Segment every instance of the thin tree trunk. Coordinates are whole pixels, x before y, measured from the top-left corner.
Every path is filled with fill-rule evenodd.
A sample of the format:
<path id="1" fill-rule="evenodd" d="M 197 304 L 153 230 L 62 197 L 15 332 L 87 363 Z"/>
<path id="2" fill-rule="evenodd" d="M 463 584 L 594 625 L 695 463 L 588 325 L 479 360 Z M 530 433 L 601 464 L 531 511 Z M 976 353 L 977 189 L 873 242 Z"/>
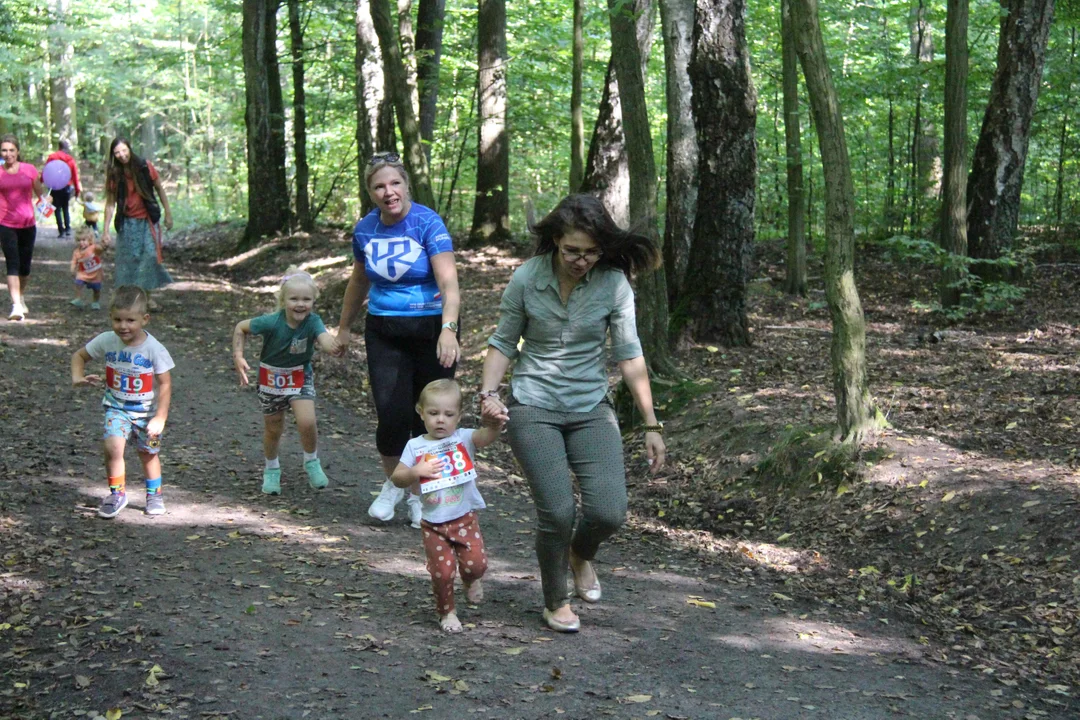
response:
<path id="1" fill-rule="evenodd" d="M 412 105 L 413 113 L 419 124 L 420 107 L 416 48 L 416 44 L 412 21 L 412 0 L 396 0 L 397 12 L 397 34 L 398 44 L 404 68 L 409 97 Z"/>
<path id="2" fill-rule="evenodd" d="M 968 25 L 968 0 L 948 0 L 946 27 L 946 51 L 944 117 L 945 126 L 944 143 L 944 179 L 942 213 L 942 246 L 949 255 L 943 274 L 940 293 L 942 307 L 952 307 L 960 302 L 960 289 L 957 284 L 961 278 L 961 267 L 957 262 L 967 256 L 966 170 L 967 166 L 967 101 L 968 51 L 967 39 Z"/>
<path id="3" fill-rule="evenodd" d="M 510 237 L 509 210 L 509 138 L 506 127 L 507 103 L 507 68 L 505 0 L 479 0 L 479 10 L 477 23 L 479 123 L 477 154 L 476 187 L 470 241 L 479 244 L 504 241 Z"/>
<path id="4" fill-rule="evenodd" d="M 699 153 L 691 106 L 692 87 L 688 70 L 693 46 L 694 0 L 660 0 L 660 10 L 665 57 L 667 120 L 667 146 L 666 211 L 664 249 L 664 261 L 669 301 L 673 307 L 677 304 L 683 285 L 693 240 L 698 191 L 697 180 Z"/>
<path id="5" fill-rule="evenodd" d="M 296 218 L 299 225 L 304 231 L 311 231 L 313 227 L 309 195 L 309 169 L 307 157 L 305 67 L 303 29 L 300 10 L 300 0 L 288 0 L 293 88 L 293 123 L 296 194 Z"/>
<path id="6" fill-rule="evenodd" d="M 582 106 L 583 90 L 582 84 L 584 43 L 583 30 L 584 0 L 573 0 L 572 57 L 571 122 L 571 164 L 569 186 L 570 193 L 576 193 L 580 189 L 584 177 L 585 155 L 584 123 Z"/>
<path id="7" fill-rule="evenodd" d="M 753 247 L 757 164 L 756 141 L 756 94 L 752 84 L 745 33 L 745 0 L 697 0 L 695 12 L 692 58 L 689 69 L 693 90 L 693 112 L 699 145 L 699 194 L 709 200 L 698 204 L 694 225 L 694 239 L 690 254 L 694 261 L 688 268 L 678 315 L 696 342 L 715 341 L 727 346 L 748 346 L 751 342 L 745 299 Z"/>
<path id="8" fill-rule="evenodd" d="M 50 9 L 53 21 L 49 29 L 49 81 L 51 101 L 52 138 L 48 145 L 54 147 L 58 139 L 66 139 L 76 148 L 78 141 L 76 113 L 74 70 L 72 63 L 74 56 L 74 47 L 67 33 L 66 21 L 71 10 L 71 0 L 52 0 Z"/>
<path id="9" fill-rule="evenodd" d="M 439 88 L 439 76 L 446 0 L 420 0 L 418 6 L 416 40 L 418 89 L 420 105 L 419 121 L 421 134 L 430 164 L 431 146 L 434 141 L 434 132 L 436 123 Z"/>
<path id="10" fill-rule="evenodd" d="M 414 93 L 410 92 L 406 68 L 397 39 L 396 27 L 391 18 L 389 0 L 371 0 L 370 7 L 373 25 L 378 36 L 383 60 L 383 66 L 403 145 L 403 160 L 411 179 L 412 196 L 419 203 L 430 208 L 435 208 L 435 200 L 430 183 L 427 157 L 424 151 L 414 108 Z"/>
<path id="11" fill-rule="evenodd" d="M 922 77 L 934 61 L 933 29 L 929 21 L 926 0 L 920 0 L 912 10 L 911 53 L 916 72 L 917 114 L 919 120 L 915 135 L 915 147 L 913 155 L 915 163 L 915 193 L 913 199 L 913 229 L 923 230 L 923 220 L 929 209 L 936 204 L 941 182 L 941 168 L 940 147 L 935 126 L 927 109 L 926 96 L 927 83 Z"/>
<path id="12" fill-rule="evenodd" d="M 290 221 L 290 201 L 286 177 L 286 151 L 283 103 L 276 48 L 276 0 L 244 0 L 242 40 L 245 81 L 248 167 L 248 218 L 241 248 L 251 247 L 261 237 L 286 230 Z"/>
<path id="13" fill-rule="evenodd" d="M 605 77 L 605 84 L 587 155 L 584 178 L 580 191 L 594 195 L 603 202 L 615 221 L 624 227 L 630 223 L 629 176 L 628 156 L 623 128 L 622 105 L 616 71 L 616 61 L 613 53 L 609 62 Z M 638 56 L 642 58 L 642 73 L 649 54 L 653 27 L 653 15 L 652 0 L 633 0 L 624 7 L 636 20 L 635 26 Z"/>
<path id="14" fill-rule="evenodd" d="M 825 177 L 826 219 L 826 296 L 832 321 L 831 359 L 840 438 L 857 445 L 875 423 L 875 412 L 868 389 L 866 358 L 865 322 L 854 276 L 854 193 L 842 115 L 827 59 L 819 21 L 817 0 L 792 0 L 792 20 L 798 55 L 802 66 L 817 131 Z"/>
<path id="15" fill-rule="evenodd" d="M 782 0 L 781 15 L 782 73 L 787 182 L 787 255 L 785 283 L 785 291 L 791 295 L 807 296 L 807 268 L 804 207 L 803 202 L 803 176 L 798 89 L 798 61 L 791 24 L 790 9 L 790 0 Z"/>
<path id="16" fill-rule="evenodd" d="M 1056 227 L 1060 231 L 1062 223 L 1064 188 L 1064 168 L 1066 160 L 1066 146 L 1068 135 L 1069 111 L 1073 97 L 1072 90 L 1072 79 L 1076 77 L 1075 73 L 1076 41 L 1076 28 L 1072 27 L 1070 31 L 1070 52 L 1067 75 L 1070 79 L 1066 91 L 1065 110 L 1062 117 L 1059 141 L 1059 149 L 1055 187 L 1054 209 Z"/>
<path id="17" fill-rule="evenodd" d="M 618 78 L 618 92 L 623 101 L 622 115 L 629 172 L 629 212 L 631 226 L 637 231 L 645 234 L 662 249 L 662 239 L 658 232 L 656 211 L 657 179 L 646 101 L 642 56 L 637 25 L 628 5 L 620 7 L 620 0 L 609 0 L 613 60 Z M 637 321 L 645 357 L 654 373 L 671 376 L 676 370 L 670 355 L 668 332 L 668 305 L 663 268 L 642 273 L 637 279 Z"/>
<path id="18" fill-rule="evenodd" d="M 1036 107 L 1055 0 L 1003 0 L 996 68 L 988 102 L 967 183 L 968 213 L 968 248 L 971 258 L 994 260 L 1011 249 L 1018 222 L 1024 171 L 1032 118 Z M 988 267 L 975 265 L 974 270 L 986 279 L 994 279 L 1008 274 Z"/>
<path id="19" fill-rule="evenodd" d="M 888 147 L 886 192 L 884 217 L 887 235 L 892 236 L 896 227 L 896 181 L 895 124 L 895 107 L 891 93 L 888 99 Z"/>
<path id="20" fill-rule="evenodd" d="M 355 15 L 355 54 L 354 58 L 356 118 L 356 143 L 358 150 L 358 186 L 363 215 L 372 210 L 372 205 L 363 181 L 368 161 L 377 149 L 385 149 L 379 142 L 379 116 L 384 97 L 384 81 L 379 44 L 370 15 L 370 0 L 357 0 Z"/>

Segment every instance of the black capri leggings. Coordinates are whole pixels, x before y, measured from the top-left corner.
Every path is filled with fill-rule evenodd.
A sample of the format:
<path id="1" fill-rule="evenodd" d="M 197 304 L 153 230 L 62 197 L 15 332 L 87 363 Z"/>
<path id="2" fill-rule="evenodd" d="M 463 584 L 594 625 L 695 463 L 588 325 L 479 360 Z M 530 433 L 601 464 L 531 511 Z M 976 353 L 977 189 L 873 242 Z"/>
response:
<path id="1" fill-rule="evenodd" d="M 366 319 L 365 337 L 370 386 L 377 414 L 376 446 L 381 456 L 399 457 L 410 438 L 425 433 L 424 423 L 414 408 L 426 383 L 439 379 L 453 379 L 457 363 L 448 368 L 442 367 L 438 361 L 436 350 L 442 322 L 441 315 L 415 317 L 395 316 L 378 316 L 369 314 Z"/>
<path id="2" fill-rule="evenodd" d="M 6 275 L 11 276 L 15 275 L 24 276 L 30 275 L 31 264 L 36 236 L 36 227 L 32 226 L 25 228 L 14 228 L 0 225 L 0 241 L 6 264 Z"/>

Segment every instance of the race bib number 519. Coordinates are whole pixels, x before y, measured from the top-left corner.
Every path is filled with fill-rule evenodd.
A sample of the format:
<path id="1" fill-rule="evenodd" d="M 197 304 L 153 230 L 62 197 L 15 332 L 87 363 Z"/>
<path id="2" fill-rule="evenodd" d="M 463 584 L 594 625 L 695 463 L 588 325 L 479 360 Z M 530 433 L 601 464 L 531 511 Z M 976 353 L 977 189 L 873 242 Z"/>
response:
<path id="1" fill-rule="evenodd" d="M 143 402 L 153 400 L 153 373 L 114 367 L 113 365 L 106 365 L 106 383 L 113 396 L 121 400 Z"/>

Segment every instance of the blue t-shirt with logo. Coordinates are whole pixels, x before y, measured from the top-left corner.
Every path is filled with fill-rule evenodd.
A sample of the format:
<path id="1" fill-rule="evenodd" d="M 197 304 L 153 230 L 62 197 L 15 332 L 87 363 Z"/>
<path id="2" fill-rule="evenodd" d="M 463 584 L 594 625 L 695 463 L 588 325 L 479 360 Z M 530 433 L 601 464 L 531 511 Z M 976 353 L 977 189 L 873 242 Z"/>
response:
<path id="1" fill-rule="evenodd" d="M 370 282 L 368 313 L 376 315 L 418 316 L 439 315 L 442 311 L 442 299 L 430 262 L 431 257 L 440 253 L 453 251 L 452 240 L 446 227 L 439 215 L 427 207 L 412 202 L 410 210 L 402 220 L 392 225 L 382 224 L 377 207 L 359 221 L 354 229 L 353 252 L 356 262 L 363 262 Z"/>

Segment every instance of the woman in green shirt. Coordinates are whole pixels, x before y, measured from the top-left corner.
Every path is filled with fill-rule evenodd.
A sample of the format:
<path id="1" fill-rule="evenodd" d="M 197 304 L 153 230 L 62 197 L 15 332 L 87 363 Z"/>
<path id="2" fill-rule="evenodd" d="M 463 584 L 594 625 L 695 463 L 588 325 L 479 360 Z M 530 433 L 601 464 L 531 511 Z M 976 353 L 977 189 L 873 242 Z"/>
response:
<path id="1" fill-rule="evenodd" d="M 545 601 L 544 620 L 553 631 L 576 632 L 581 626 L 566 597 L 566 568 L 573 571 L 575 592 L 585 602 L 598 602 L 602 590 L 591 562 L 600 544 L 624 524 L 627 502 L 621 436 L 614 410 L 607 398 L 606 339 L 611 334 L 610 353 L 646 423 L 645 450 L 654 473 L 662 467 L 666 455 L 661 426 L 655 418 L 648 375 L 636 329 L 633 292 L 627 277 L 636 272 L 655 269 L 660 263 L 660 252 L 647 237 L 618 228 L 600 201 L 589 195 L 570 195 L 531 229 L 538 240 L 536 255 L 516 270 L 502 296 L 499 324 L 489 341 L 480 391 L 483 418 L 508 419 L 507 431 L 511 446 L 529 482 L 538 517 L 536 546 Z M 505 406 L 497 388 L 513 362 L 510 398 Z M 578 479 L 582 498 L 581 518 L 575 530 L 576 511 L 571 473 Z"/>

